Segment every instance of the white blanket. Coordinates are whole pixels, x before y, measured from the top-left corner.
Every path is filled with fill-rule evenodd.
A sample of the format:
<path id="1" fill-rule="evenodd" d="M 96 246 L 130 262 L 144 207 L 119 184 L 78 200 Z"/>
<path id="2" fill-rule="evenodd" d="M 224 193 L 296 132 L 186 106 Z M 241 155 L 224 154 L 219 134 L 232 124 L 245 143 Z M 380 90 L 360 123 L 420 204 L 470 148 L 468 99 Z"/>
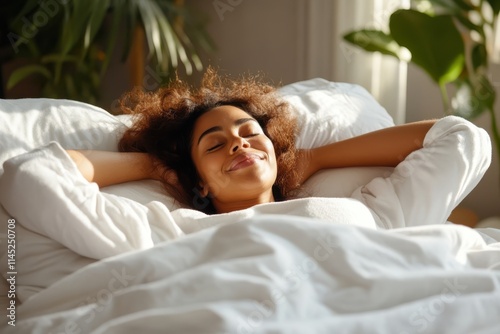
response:
<path id="1" fill-rule="evenodd" d="M 500 333 L 500 243 L 484 237 L 493 243 L 487 244 L 478 232 L 466 227 L 454 225 L 429 226 L 380 231 L 360 227 L 323 223 L 313 219 L 279 215 L 264 215 L 244 222 L 207 229 L 177 241 L 162 243 L 150 249 L 125 254 L 94 263 L 71 275 L 36 295 L 18 309 L 16 328 L 12 327 L 4 333 L 145 333 L 443 333 Z"/>

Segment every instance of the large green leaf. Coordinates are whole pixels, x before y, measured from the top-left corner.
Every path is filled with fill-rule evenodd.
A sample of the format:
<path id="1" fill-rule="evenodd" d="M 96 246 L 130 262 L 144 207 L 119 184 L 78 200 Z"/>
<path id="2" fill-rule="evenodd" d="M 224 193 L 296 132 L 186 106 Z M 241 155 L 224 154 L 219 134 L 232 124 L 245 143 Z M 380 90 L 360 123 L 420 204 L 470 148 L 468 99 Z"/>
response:
<path id="1" fill-rule="evenodd" d="M 423 13 L 413 10 L 398 10 L 390 16 L 390 28 L 391 34 L 396 42 L 402 46 L 406 47 L 411 53 L 412 57 L 411 61 L 426 71 L 437 84 L 441 85 L 453 81 L 458 78 L 465 64 L 464 44 L 460 34 L 450 16 L 444 15 L 432 17 Z"/>
<path id="2" fill-rule="evenodd" d="M 7 84 L 7 89 L 10 89 L 16 85 L 21 81 L 26 78 L 34 74 L 40 74 L 48 79 L 52 76 L 49 70 L 43 66 L 39 65 L 27 65 L 22 67 L 21 67 L 12 72 L 12 73 L 9 77 Z"/>
<path id="3" fill-rule="evenodd" d="M 403 58 L 402 52 L 403 50 L 399 44 L 394 40 L 392 36 L 387 34 L 382 31 L 376 30 L 363 29 L 358 31 L 353 31 L 343 36 L 344 39 L 349 42 L 362 48 L 367 51 L 372 52 L 380 52 L 384 54 L 393 56 L 399 58 Z"/>

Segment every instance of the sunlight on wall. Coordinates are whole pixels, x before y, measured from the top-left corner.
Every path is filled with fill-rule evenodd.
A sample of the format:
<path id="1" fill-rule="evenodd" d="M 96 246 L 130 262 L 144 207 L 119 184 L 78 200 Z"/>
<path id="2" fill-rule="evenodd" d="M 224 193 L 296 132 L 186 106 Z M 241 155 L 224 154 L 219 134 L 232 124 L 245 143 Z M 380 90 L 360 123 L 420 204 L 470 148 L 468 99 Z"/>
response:
<path id="1" fill-rule="evenodd" d="M 373 96 L 386 108 L 393 118 L 396 124 L 404 123 L 406 119 L 406 100 L 407 64 L 390 57 L 385 57 L 377 53 L 368 53 L 342 40 L 344 34 L 354 29 L 369 28 L 383 29 L 387 27 L 390 14 L 398 8 L 409 8 L 410 0 L 377 0 L 373 1 L 353 0 L 338 0 L 336 4 L 337 18 L 335 26 L 335 43 L 337 47 L 335 55 L 334 77 L 335 81 L 343 81 L 357 83 L 368 89 Z"/>

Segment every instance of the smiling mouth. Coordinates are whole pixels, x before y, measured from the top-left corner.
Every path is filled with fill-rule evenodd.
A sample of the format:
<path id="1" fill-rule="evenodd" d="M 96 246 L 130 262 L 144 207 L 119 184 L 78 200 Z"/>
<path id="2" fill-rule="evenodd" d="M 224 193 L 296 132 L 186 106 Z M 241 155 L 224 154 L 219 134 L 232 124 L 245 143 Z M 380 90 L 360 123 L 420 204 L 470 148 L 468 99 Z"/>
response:
<path id="1" fill-rule="evenodd" d="M 262 157 L 257 154 L 241 154 L 234 158 L 230 165 L 228 170 L 227 171 L 229 172 L 241 169 L 252 165 L 258 161 L 263 159 Z"/>

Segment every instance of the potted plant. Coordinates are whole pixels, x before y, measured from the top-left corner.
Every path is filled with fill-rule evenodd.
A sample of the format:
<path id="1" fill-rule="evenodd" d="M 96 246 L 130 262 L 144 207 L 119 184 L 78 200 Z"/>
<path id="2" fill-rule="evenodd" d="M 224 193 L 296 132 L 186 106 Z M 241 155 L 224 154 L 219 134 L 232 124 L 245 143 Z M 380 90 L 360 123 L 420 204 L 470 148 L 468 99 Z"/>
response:
<path id="1" fill-rule="evenodd" d="M 194 69 L 201 70 L 203 66 L 199 56 L 200 50 L 212 50 L 212 44 L 202 24 L 184 4 L 182 0 L 146 0 L 142 1 L 124 0 L 29 0 L 4 4 L 1 13 L 0 37 L 2 37 L 3 50 L 0 54 L 2 62 L 10 61 L 14 59 L 23 59 L 24 63 L 10 74 L 6 85 L 8 90 L 27 78 L 39 80 L 41 88 L 41 97 L 68 98 L 96 104 L 101 80 L 109 65 L 112 53 L 117 47 L 120 40 L 122 60 L 127 59 L 137 32 L 146 40 L 149 53 L 148 59 L 159 76 L 168 77 L 179 65 L 183 65 L 186 74 L 191 74 Z"/>
<path id="2" fill-rule="evenodd" d="M 492 51 L 493 33 L 500 9 L 500 0 L 415 0 L 413 9 L 400 9 L 391 14 L 388 31 L 373 29 L 363 29 L 350 32 L 344 35 L 345 40 L 369 52 L 379 52 L 415 64 L 425 71 L 440 88 L 445 113 L 457 115 L 468 119 L 472 119 L 485 112 L 490 114 L 492 138 L 496 147 L 496 152 L 500 157 L 500 139 L 494 107 L 496 92 L 488 77 L 488 68 Z M 448 89 L 450 85 L 453 93 L 450 97 Z"/>

